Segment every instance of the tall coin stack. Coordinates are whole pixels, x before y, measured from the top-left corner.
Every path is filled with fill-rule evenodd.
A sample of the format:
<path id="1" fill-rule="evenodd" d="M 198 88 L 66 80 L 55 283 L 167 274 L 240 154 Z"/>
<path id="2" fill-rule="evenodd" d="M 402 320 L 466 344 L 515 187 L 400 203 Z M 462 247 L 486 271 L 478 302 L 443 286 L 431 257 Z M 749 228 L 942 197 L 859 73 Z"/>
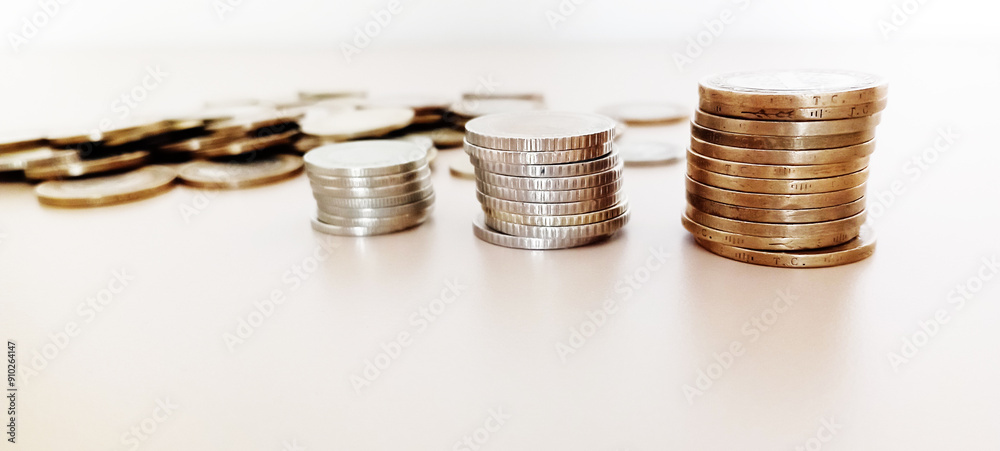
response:
<path id="1" fill-rule="evenodd" d="M 304 159 L 306 170 L 318 208 L 312 223 L 314 229 L 324 233 L 346 236 L 367 236 L 391 233 L 417 226 L 428 219 L 435 200 L 425 149 L 414 143 L 394 140 L 367 140 L 319 146 L 305 154 Z"/>
<path id="2" fill-rule="evenodd" d="M 465 150 L 475 168 L 478 198 L 484 212 L 473 221 L 474 234 L 484 241 L 497 245 L 521 249 L 558 249 L 587 245 L 612 235 L 623 227 L 629 219 L 629 207 L 621 189 L 622 162 L 613 146 L 615 122 L 604 116 L 592 114 L 543 111 L 493 114 L 470 120 L 466 125 Z"/>
<path id="3" fill-rule="evenodd" d="M 691 145 L 688 151 L 687 208 L 681 221 L 702 247 L 715 254 L 744 262 L 775 267 L 827 267 L 864 260 L 874 252 L 875 237 L 867 227 L 862 227 L 866 219 L 865 196 L 869 158 L 875 147 L 875 130 L 886 103 L 887 83 L 874 75 L 840 71 L 771 71 L 718 75 L 703 80 L 699 86 L 700 101 L 692 125 Z"/>

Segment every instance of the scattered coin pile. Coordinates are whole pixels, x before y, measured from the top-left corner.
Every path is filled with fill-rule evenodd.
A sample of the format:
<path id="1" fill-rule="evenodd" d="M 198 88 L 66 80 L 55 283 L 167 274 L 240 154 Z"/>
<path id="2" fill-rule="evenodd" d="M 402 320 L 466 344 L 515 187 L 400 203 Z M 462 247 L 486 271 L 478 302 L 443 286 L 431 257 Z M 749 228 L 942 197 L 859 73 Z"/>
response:
<path id="1" fill-rule="evenodd" d="M 415 143 L 402 140 L 369 140 L 325 145 L 312 150 L 304 156 L 306 170 L 318 208 L 312 223 L 314 229 L 324 233 L 346 236 L 369 236 L 397 232 L 422 224 L 428 219 L 435 200 L 425 148 Z"/>
<path id="2" fill-rule="evenodd" d="M 863 224 L 866 218 L 865 197 L 869 156 L 875 148 L 875 130 L 886 103 L 887 85 L 880 77 L 858 73 L 835 71 L 734 73 L 710 77 L 700 83 L 700 110 L 694 115 L 688 159 L 687 208 L 681 221 L 700 245 L 714 254 L 749 263 L 782 267 L 824 267 L 856 262 L 873 254 L 875 237 Z"/>
<path id="3" fill-rule="evenodd" d="M 494 114 L 473 119 L 467 123 L 465 149 L 475 170 L 478 197 L 484 212 L 473 221 L 474 234 L 484 241 L 501 246 L 522 249 L 558 249 L 587 245 L 611 236 L 625 225 L 629 218 L 628 204 L 621 190 L 622 163 L 613 146 L 615 122 L 602 115 L 541 111 Z"/>

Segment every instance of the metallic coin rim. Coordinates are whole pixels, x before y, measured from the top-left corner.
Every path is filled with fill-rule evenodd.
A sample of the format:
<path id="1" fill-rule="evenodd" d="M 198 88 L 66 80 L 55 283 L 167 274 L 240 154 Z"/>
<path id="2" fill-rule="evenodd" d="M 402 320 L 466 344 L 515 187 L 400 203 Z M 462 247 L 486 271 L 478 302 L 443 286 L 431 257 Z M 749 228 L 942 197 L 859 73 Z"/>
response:
<path id="1" fill-rule="evenodd" d="M 152 173 L 151 183 L 146 184 L 143 188 L 131 191 L 81 197 L 61 196 L 54 192 L 45 193 L 55 185 L 78 182 L 80 180 L 56 181 L 46 181 L 35 187 L 35 193 L 40 203 L 52 206 L 72 208 L 81 208 L 114 205 L 149 198 L 169 190 L 173 187 L 173 182 L 176 177 L 176 173 L 173 169 L 163 166 L 154 165 L 140 168 L 133 172 L 147 172 Z M 105 177 L 119 177 L 130 173 L 110 175 Z"/>
<path id="2" fill-rule="evenodd" d="M 699 103 L 699 109 L 712 114 L 719 116 L 743 119 L 750 119 L 776 121 L 819 121 L 858 118 L 867 116 L 884 111 L 887 105 L 887 98 L 882 98 L 875 101 L 855 105 L 823 107 L 795 108 L 747 107 L 739 105 L 732 105 L 714 102 L 702 98 Z"/>
<path id="3" fill-rule="evenodd" d="M 314 193 L 314 197 L 322 210 L 330 211 L 323 207 L 369 209 L 391 207 L 413 203 L 426 197 L 434 191 L 432 185 L 424 189 L 397 196 L 373 198 L 342 198 L 319 196 Z"/>
<path id="4" fill-rule="evenodd" d="M 411 223 L 402 223 L 382 226 L 368 227 L 344 227 L 324 223 L 319 220 L 315 216 L 311 218 L 312 227 L 315 231 L 332 235 L 354 237 L 363 237 L 388 234 L 404 231 L 421 225 L 429 219 L 429 215 L 425 215 Z"/>
<path id="5" fill-rule="evenodd" d="M 552 191 L 567 190 L 574 190 L 605 185 L 621 178 L 624 166 L 620 163 L 619 165 L 610 169 L 592 174 L 567 177 L 520 177 L 503 175 L 476 168 L 475 174 L 478 179 L 487 184 L 520 190 L 548 190 Z"/>
<path id="6" fill-rule="evenodd" d="M 553 239 L 568 239 L 589 238 L 610 235 L 623 228 L 628 222 L 631 214 L 627 210 L 619 216 L 596 223 L 566 226 L 534 226 L 508 222 L 484 214 L 485 224 L 493 230 L 509 235 L 530 238 Z"/>
<path id="7" fill-rule="evenodd" d="M 394 110 L 398 113 L 408 110 L 411 114 L 407 115 L 403 114 L 398 117 L 392 118 L 387 118 L 376 126 L 371 126 L 366 128 L 358 127 L 350 129 L 340 130 L 336 133 L 317 133 L 316 130 L 308 127 L 308 122 L 300 121 L 303 133 L 331 140 L 344 141 L 370 137 L 378 137 L 383 136 L 391 132 L 402 129 L 412 124 L 416 114 L 413 108 L 391 107 L 378 107 L 376 108 L 364 108 L 356 110 L 346 110 L 331 114 L 330 116 L 354 114 L 371 114 L 367 112 L 378 110 Z M 337 122 L 332 117 L 330 121 Z"/>
<path id="8" fill-rule="evenodd" d="M 387 140 L 370 140 L 366 141 L 357 141 L 342 143 L 327 144 L 309 151 L 303 156 L 306 169 L 309 173 L 326 176 L 341 177 L 369 177 L 391 175 L 415 170 L 428 164 L 428 154 L 418 145 L 409 141 Z M 395 145 L 395 142 L 411 146 L 412 156 L 408 154 L 400 156 L 401 162 L 382 166 L 354 167 L 334 167 L 329 165 L 325 166 L 312 161 L 327 149 L 339 146 L 346 150 L 348 145 L 352 147 L 363 146 Z M 335 150 L 326 150 L 327 153 Z"/>
<path id="9" fill-rule="evenodd" d="M 710 252 L 717 255 L 734 260 L 764 266 L 794 268 L 817 268 L 837 266 L 858 262 L 871 256 L 874 252 L 876 245 L 876 238 L 873 232 L 865 231 L 869 228 L 863 227 L 859 236 L 846 243 L 833 247 L 804 251 L 769 252 L 762 250 L 746 249 L 708 241 L 694 240 L 701 246 Z"/>
<path id="10" fill-rule="evenodd" d="M 715 229 L 696 222 L 685 214 L 681 214 L 681 221 L 684 228 L 693 235 L 695 239 L 711 241 L 717 243 L 749 249 L 766 250 L 807 250 L 833 246 L 841 244 L 854 238 L 857 233 L 842 233 L 823 235 L 816 235 L 805 237 L 765 237 L 741 234 Z"/>
<path id="11" fill-rule="evenodd" d="M 25 168 L 25 177 L 32 179 L 44 179 L 64 177 L 75 177 L 136 167 L 141 165 L 150 159 L 150 153 L 146 151 L 135 151 L 98 159 L 77 161 L 49 166 L 43 165 L 28 164 Z"/>
<path id="12" fill-rule="evenodd" d="M 731 205 L 700 197 L 691 193 L 687 193 L 687 202 L 699 210 L 709 214 L 726 218 L 745 221 L 765 223 L 806 223 L 821 222 L 842 219 L 858 213 L 866 207 L 866 198 L 862 197 L 849 203 L 828 207 L 809 209 L 768 209 Z"/>
<path id="13" fill-rule="evenodd" d="M 613 140 L 615 123 L 612 119 L 596 114 L 541 110 L 537 111 L 510 113 L 502 113 L 484 116 L 473 119 L 466 123 L 466 142 L 480 147 L 499 150 L 528 152 L 539 151 L 554 151 L 589 148 L 594 147 Z M 520 122 L 535 122 L 546 119 L 543 116 L 574 116 L 578 119 L 607 123 L 602 125 L 595 125 L 592 129 L 584 130 L 579 128 L 553 134 L 556 136 L 525 136 L 526 133 L 516 131 L 491 129 L 495 122 L 515 117 Z"/>
<path id="14" fill-rule="evenodd" d="M 644 141 L 635 143 L 621 142 L 616 143 L 616 151 L 621 157 L 626 166 L 652 166 L 668 164 L 681 160 L 683 157 L 683 146 L 661 141 Z M 662 146 L 658 156 L 654 158 L 646 158 L 642 159 L 629 156 L 629 148 L 641 145 L 655 145 Z"/>
<path id="15" fill-rule="evenodd" d="M 817 121 L 773 121 L 731 118 L 710 114 L 699 109 L 695 111 L 694 122 L 699 125 L 709 129 L 731 133 L 776 136 L 808 136 L 833 135 L 859 132 L 874 128 L 881 122 L 881 113 L 858 118 Z"/>
<path id="16" fill-rule="evenodd" d="M 0 172 L 12 172 L 23 171 L 30 162 L 34 166 L 50 166 L 71 163 L 80 161 L 79 154 L 77 151 L 55 149 L 46 147 L 28 149 L 11 151 L 0 153 Z"/>
<path id="17" fill-rule="evenodd" d="M 609 183 L 591 188 L 555 191 L 545 191 L 521 190 L 493 185 L 477 180 L 477 190 L 491 197 L 513 201 L 536 203 L 565 203 L 596 199 L 606 197 L 620 190 L 622 186 L 622 180 L 618 179 Z"/>
<path id="18" fill-rule="evenodd" d="M 867 209 L 843 219 L 813 223 L 785 224 L 764 223 L 731 219 L 706 213 L 688 204 L 685 213 L 687 217 L 699 224 L 714 229 L 737 234 L 764 237 L 804 237 L 828 235 L 834 235 L 858 228 L 867 220 Z"/>
<path id="19" fill-rule="evenodd" d="M 771 165 L 786 165 L 793 166 L 808 165 L 833 164 L 847 162 L 860 158 L 869 157 L 874 151 L 876 143 L 874 139 L 860 144 L 837 148 L 805 150 L 753 149 L 715 144 L 701 140 L 692 135 L 690 149 L 703 156 L 736 163 Z"/>
<path id="20" fill-rule="evenodd" d="M 400 215 L 384 217 L 347 217 L 332 215 L 321 210 L 316 210 L 316 217 L 318 221 L 324 224 L 339 227 L 356 227 L 373 229 L 397 226 L 403 224 L 411 224 L 418 221 L 422 221 L 426 219 L 431 212 L 430 208 L 425 210 L 418 210 Z"/>
<path id="21" fill-rule="evenodd" d="M 608 196 L 603 198 L 575 202 L 559 203 L 536 203 L 513 201 L 491 197 L 477 190 L 476 195 L 481 205 L 487 208 L 518 214 L 538 216 L 561 216 L 587 213 L 606 209 L 624 200 L 625 196 L 623 192 L 619 190 Z"/>
<path id="22" fill-rule="evenodd" d="M 329 215 L 343 217 L 384 217 L 397 216 L 415 211 L 428 210 L 432 208 L 435 202 L 435 194 L 432 192 L 429 196 L 411 203 L 388 207 L 364 208 L 337 207 L 325 206 L 317 204 L 319 210 Z"/>
<path id="23" fill-rule="evenodd" d="M 762 75 L 768 72 L 788 72 L 786 71 L 772 71 L 738 72 L 719 74 L 703 78 L 699 84 L 699 97 L 721 103 L 736 105 L 765 105 L 769 107 L 790 108 L 836 106 L 864 103 L 887 97 L 888 91 L 887 80 L 877 75 L 853 71 L 831 70 L 812 70 L 803 72 L 823 73 L 852 76 L 858 78 L 858 84 L 845 89 L 823 90 L 819 88 L 794 90 L 773 90 L 733 85 L 725 81 L 737 76 Z"/>
<path id="24" fill-rule="evenodd" d="M 875 129 L 870 129 L 860 132 L 829 135 L 795 136 L 780 136 L 741 134 L 719 131 L 706 128 L 691 122 L 691 136 L 703 141 L 726 146 L 753 149 L 782 150 L 819 150 L 853 146 L 873 140 L 875 136 Z"/>
<path id="25" fill-rule="evenodd" d="M 540 226 L 553 227 L 583 225 L 599 222 L 619 216 L 628 210 L 629 206 L 627 199 L 609 208 L 593 212 L 570 215 L 548 216 L 524 215 L 498 210 L 494 210 L 482 205 L 482 208 L 487 217 L 492 217 L 507 222 L 532 226 Z"/>
<path id="26" fill-rule="evenodd" d="M 432 185 L 432 180 L 429 172 L 419 178 L 394 185 L 375 187 L 363 187 L 341 188 L 323 186 L 310 181 L 310 184 L 314 195 L 318 196 L 338 198 L 374 198 L 400 196 L 414 191 L 418 191 L 426 188 Z"/>
<path id="27" fill-rule="evenodd" d="M 463 147 L 466 153 L 477 160 L 509 164 L 533 165 L 562 164 L 592 160 L 608 154 L 614 152 L 614 143 L 609 141 L 593 147 L 555 151 L 511 151 L 483 148 L 466 141 Z"/>
<path id="28" fill-rule="evenodd" d="M 608 235 L 578 239 L 544 239 L 520 237 L 504 234 L 488 228 L 485 224 L 485 219 L 483 215 L 479 214 L 473 220 L 473 231 L 475 236 L 481 240 L 490 244 L 514 249 L 529 250 L 552 250 L 572 248 L 591 244 L 603 240 Z"/>
<path id="29" fill-rule="evenodd" d="M 745 163 L 722 160 L 702 155 L 689 148 L 687 152 L 687 158 L 688 164 L 709 172 L 735 177 L 762 179 L 789 180 L 819 179 L 846 175 L 860 171 L 867 167 L 870 157 L 863 157 L 845 162 L 815 165 L 772 165 Z"/>
<path id="30" fill-rule="evenodd" d="M 776 209 L 808 209 L 830 207 L 850 202 L 864 196 L 866 189 L 866 183 L 844 190 L 814 194 L 770 194 L 748 193 L 709 186 L 686 177 L 686 185 L 687 191 L 707 199 L 731 205 L 755 208 Z"/>
<path id="31" fill-rule="evenodd" d="M 226 163 L 210 161 L 196 161 L 185 164 L 178 169 L 178 176 L 184 184 L 201 188 L 218 189 L 237 189 L 263 185 L 290 178 L 299 173 L 303 167 L 302 159 L 296 156 L 280 154 L 274 156 L 283 164 L 279 169 L 253 177 L 243 177 L 236 179 L 219 179 L 211 177 L 202 177 L 196 172 L 207 166 L 224 166 L 228 164 L 252 164 L 255 162 L 243 163 Z"/>
<path id="32" fill-rule="evenodd" d="M 504 175 L 524 177 L 560 177 L 592 174 L 613 168 L 621 162 L 621 158 L 616 151 L 595 159 L 571 163 L 540 165 L 529 165 L 498 163 L 480 160 L 470 156 L 470 161 L 474 167 L 481 168 L 490 172 Z"/>
<path id="33" fill-rule="evenodd" d="M 339 188 L 371 188 L 397 185 L 419 179 L 426 175 L 431 175 L 430 166 L 425 164 L 416 170 L 382 176 L 356 177 L 328 176 L 310 173 L 308 175 L 310 182 L 326 187 Z"/>
<path id="34" fill-rule="evenodd" d="M 813 179 L 764 179 L 733 176 L 707 171 L 689 164 L 687 174 L 690 178 L 707 185 L 736 191 L 763 194 L 816 194 L 826 192 L 838 191 L 856 186 L 867 181 L 869 173 L 868 167 L 846 175 Z"/>

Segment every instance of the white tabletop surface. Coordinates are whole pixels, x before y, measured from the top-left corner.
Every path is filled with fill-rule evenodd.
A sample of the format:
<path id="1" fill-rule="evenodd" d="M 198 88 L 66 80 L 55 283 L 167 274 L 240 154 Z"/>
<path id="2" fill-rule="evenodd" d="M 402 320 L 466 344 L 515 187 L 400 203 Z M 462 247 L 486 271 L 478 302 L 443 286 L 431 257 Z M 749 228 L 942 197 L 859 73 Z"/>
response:
<path id="1" fill-rule="evenodd" d="M 566 251 L 534 252 L 495 247 L 474 238 L 470 222 L 478 210 L 473 182 L 449 176 L 447 163 L 465 157 L 461 151 L 442 151 L 433 177 L 438 201 L 431 222 L 404 233 L 360 239 L 323 236 L 308 225 L 315 206 L 305 177 L 254 189 L 210 193 L 182 186 L 143 202 L 97 209 L 69 210 L 40 206 L 28 183 L 0 183 L 0 338 L 17 342 L 18 447 L 25 450 L 403 450 L 662 450 L 666 449 L 983 450 L 1000 447 L 999 279 L 983 261 L 1000 259 L 997 122 L 1000 57 L 996 44 L 829 46 L 818 49 L 793 43 L 766 46 L 743 42 L 709 49 L 684 72 L 676 70 L 669 47 L 466 48 L 369 51 L 347 66 L 337 52 L 34 54 L 5 57 L 0 87 L 4 128 L 46 127 L 66 120 L 118 119 L 111 102 L 141 83 L 148 66 L 168 74 L 134 110 L 138 114 L 209 99 L 286 96 L 308 88 L 366 88 L 373 94 L 409 93 L 458 96 L 488 79 L 503 91 L 543 91 L 551 108 L 586 111 L 623 101 L 670 101 L 695 106 L 697 79 L 713 72 L 765 68 L 829 67 L 870 71 L 891 79 L 890 98 L 871 163 L 870 205 L 883 205 L 873 222 L 880 238 L 873 258 L 831 269 L 775 269 L 730 261 L 701 250 L 681 226 L 685 164 L 625 169 L 625 181 L 633 216 L 627 228 L 607 243 Z M 636 138 L 686 143 L 687 129 L 680 125 L 628 131 Z M 924 168 L 911 162 L 933 146 L 940 133 L 954 133 L 954 142 L 927 154 Z M 284 300 L 264 319 L 254 311 L 274 293 Z"/>

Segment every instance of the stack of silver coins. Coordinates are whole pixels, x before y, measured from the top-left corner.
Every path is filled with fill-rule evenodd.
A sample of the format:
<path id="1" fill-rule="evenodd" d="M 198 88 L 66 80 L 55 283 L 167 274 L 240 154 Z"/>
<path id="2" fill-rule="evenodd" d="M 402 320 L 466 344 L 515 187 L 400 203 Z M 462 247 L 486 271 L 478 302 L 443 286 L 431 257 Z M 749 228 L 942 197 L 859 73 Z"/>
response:
<path id="1" fill-rule="evenodd" d="M 681 221 L 703 248 L 724 257 L 761 265 L 785 267 L 822 267 L 856 262 L 872 255 L 876 238 L 863 225 L 867 217 L 865 196 L 869 159 L 875 147 L 875 130 L 886 102 L 887 84 L 882 78 L 867 74 L 839 71 L 768 71 L 726 74 L 706 78 L 700 85 L 700 108 L 694 115 L 688 161 L 688 206 Z"/>
<path id="2" fill-rule="evenodd" d="M 622 163 L 613 145 L 616 122 L 609 118 L 594 114 L 542 111 L 487 115 L 467 122 L 465 149 L 475 169 L 478 197 L 484 212 L 473 221 L 475 236 L 490 243 L 511 248 L 543 250 L 575 247 L 590 244 L 613 235 L 627 223 L 629 218 L 628 203 L 622 191 Z"/>
<path id="3" fill-rule="evenodd" d="M 306 170 L 318 208 L 312 223 L 314 229 L 324 233 L 346 236 L 369 236 L 397 232 L 422 224 L 428 219 L 435 200 L 426 150 L 418 144 L 399 140 L 370 140 L 324 145 L 309 151 L 304 157 Z"/>

